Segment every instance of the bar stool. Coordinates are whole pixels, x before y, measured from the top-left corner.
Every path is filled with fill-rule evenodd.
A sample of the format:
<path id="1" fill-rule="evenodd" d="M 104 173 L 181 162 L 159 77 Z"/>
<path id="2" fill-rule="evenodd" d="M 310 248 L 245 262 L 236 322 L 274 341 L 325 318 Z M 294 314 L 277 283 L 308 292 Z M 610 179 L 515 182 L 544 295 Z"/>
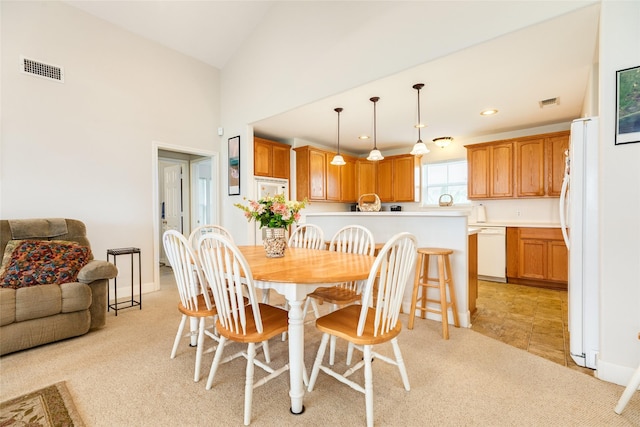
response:
<path id="1" fill-rule="evenodd" d="M 454 325 L 459 328 L 459 322 L 457 310 L 454 286 L 451 270 L 450 259 L 449 255 L 453 254 L 453 250 L 444 248 L 426 248 L 418 248 L 418 261 L 416 267 L 416 272 L 412 298 L 411 308 L 409 314 L 408 329 L 413 329 L 416 308 L 420 310 L 422 319 L 426 318 L 426 312 L 441 314 L 442 320 L 442 330 L 444 339 L 449 339 L 448 322 L 448 308 L 452 309 Z M 438 271 L 438 277 L 429 277 L 429 263 L 431 254 L 437 257 Z M 428 288 L 434 288 L 439 290 L 440 295 L 440 299 L 429 299 L 427 295 Z M 427 303 L 440 304 L 440 309 L 429 307 Z M 420 290 L 420 305 L 417 306 L 419 288 Z M 449 292 L 449 302 L 447 302 L 447 287 Z"/>

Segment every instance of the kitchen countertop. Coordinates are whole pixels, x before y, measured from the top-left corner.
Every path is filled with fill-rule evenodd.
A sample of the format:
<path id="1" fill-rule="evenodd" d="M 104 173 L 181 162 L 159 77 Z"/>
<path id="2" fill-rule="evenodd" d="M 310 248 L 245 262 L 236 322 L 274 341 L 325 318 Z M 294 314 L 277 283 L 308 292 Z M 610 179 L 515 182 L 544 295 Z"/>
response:
<path id="1" fill-rule="evenodd" d="M 559 228 L 561 227 L 560 223 L 553 223 L 533 222 L 525 221 L 521 222 L 513 221 L 495 221 L 497 222 L 475 223 L 469 223 L 469 227 L 479 228 L 484 227 L 510 227 L 533 228 Z"/>
<path id="2" fill-rule="evenodd" d="M 386 211 L 370 212 L 354 211 L 332 212 L 309 212 L 304 215 L 309 216 L 366 216 L 392 216 L 397 217 L 401 216 L 438 217 L 457 217 L 468 216 L 467 211 L 457 210 L 446 210 L 438 211 L 432 210 L 434 211 Z"/>

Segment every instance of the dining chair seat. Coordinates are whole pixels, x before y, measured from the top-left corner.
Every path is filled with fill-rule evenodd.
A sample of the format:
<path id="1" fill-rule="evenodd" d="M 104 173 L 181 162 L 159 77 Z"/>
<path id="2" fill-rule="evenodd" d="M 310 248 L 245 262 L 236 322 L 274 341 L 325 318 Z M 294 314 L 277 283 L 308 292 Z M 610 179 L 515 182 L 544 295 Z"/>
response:
<path id="1" fill-rule="evenodd" d="M 190 317 L 213 317 L 218 313 L 214 305 L 210 309 L 206 307 L 205 297 L 202 293 L 196 297 L 198 301 L 198 308 L 196 309 L 184 306 L 182 302 L 178 302 L 178 310 L 183 314 Z"/>
<path id="2" fill-rule="evenodd" d="M 336 286 L 328 287 L 317 288 L 312 295 L 322 303 L 325 302 L 337 306 L 342 306 L 354 303 L 360 301 L 361 297 L 359 293 L 353 289 Z"/>
<path id="3" fill-rule="evenodd" d="M 251 305 L 245 306 L 245 316 L 247 320 L 244 333 L 236 333 L 217 324 L 220 336 L 232 341 L 244 343 L 260 343 L 286 331 L 288 328 L 288 313 L 283 309 L 266 304 L 258 303 L 260 314 L 262 320 L 263 328 L 262 332 L 259 332 L 254 319 Z"/>
<path id="4" fill-rule="evenodd" d="M 350 305 L 339 310 L 327 314 L 316 320 L 316 326 L 319 331 L 328 333 L 351 342 L 357 345 L 374 345 L 386 342 L 394 338 L 400 334 L 402 327 L 401 322 L 397 322 L 396 326 L 388 331 L 378 335 L 377 336 L 374 323 L 375 315 L 375 308 L 369 308 L 366 317 L 362 334 L 358 335 L 357 328 L 359 319 L 362 313 L 362 307 L 358 305 Z"/>

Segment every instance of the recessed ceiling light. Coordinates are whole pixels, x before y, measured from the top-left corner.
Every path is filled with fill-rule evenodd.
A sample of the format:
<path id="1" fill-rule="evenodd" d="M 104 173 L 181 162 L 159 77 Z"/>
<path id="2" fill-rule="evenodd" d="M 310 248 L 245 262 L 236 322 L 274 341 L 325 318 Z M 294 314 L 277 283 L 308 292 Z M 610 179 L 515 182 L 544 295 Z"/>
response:
<path id="1" fill-rule="evenodd" d="M 364 140 L 369 139 L 369 136 L 365 135 L 362 135 L 358 137 L 360 140 Z"/>
<path id="2" fill-rule="evenodd" d="M 496 109 L 488 109 L 486 110 L 485 110 L 480 113 L 481 115 L 486 116 L 494 115 L 498 113 L 498 110 Z"/>

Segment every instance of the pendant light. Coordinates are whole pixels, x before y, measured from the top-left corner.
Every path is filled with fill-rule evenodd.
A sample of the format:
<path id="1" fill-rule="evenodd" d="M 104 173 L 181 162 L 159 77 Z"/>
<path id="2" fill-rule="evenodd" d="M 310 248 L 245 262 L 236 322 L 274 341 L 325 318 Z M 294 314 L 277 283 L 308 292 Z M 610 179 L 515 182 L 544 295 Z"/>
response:
<path id="1" fill-rule="evenodd" d="M 419 158 L 426 154 L 430 152 L 425 143 L 421 139 L 421 128 L 425 126 L 421 123 L 420 110 L 420 91 L 425 85 L 421 83 L 416 84 L 412 87 L 417 90 L 417 98 L 418 102 L 417 107 L 418 119 L 418 123 L 416 126 L 418 129 L 418 141 L 414 145 L 412 151 L 409 153 Z"/>
<path id="2" fill-rule="evenodd" d="M 373 161 L 379 161 L 384 159 L 381 153 L 377 148 L 376 125 L 376 104 L 380 98 L 378 97 L 372 97 L 369 101 L 373 102 L 374 108 L 374 133 L 373 131 L 374 139 L 374 146 L 372 150 L 366 160 Z"/>
<path id="3" fill-rule="evenodd" d="M 335 155 L 330 163 L 331 165 L 340 166 L 345 165 L 346 163 L 343 157 L 340 153 L 340 114 L 343 110 L 344 109 L 339 107 L 334 109 L 338 114 L 337 138 L 337 154 Z"/>

